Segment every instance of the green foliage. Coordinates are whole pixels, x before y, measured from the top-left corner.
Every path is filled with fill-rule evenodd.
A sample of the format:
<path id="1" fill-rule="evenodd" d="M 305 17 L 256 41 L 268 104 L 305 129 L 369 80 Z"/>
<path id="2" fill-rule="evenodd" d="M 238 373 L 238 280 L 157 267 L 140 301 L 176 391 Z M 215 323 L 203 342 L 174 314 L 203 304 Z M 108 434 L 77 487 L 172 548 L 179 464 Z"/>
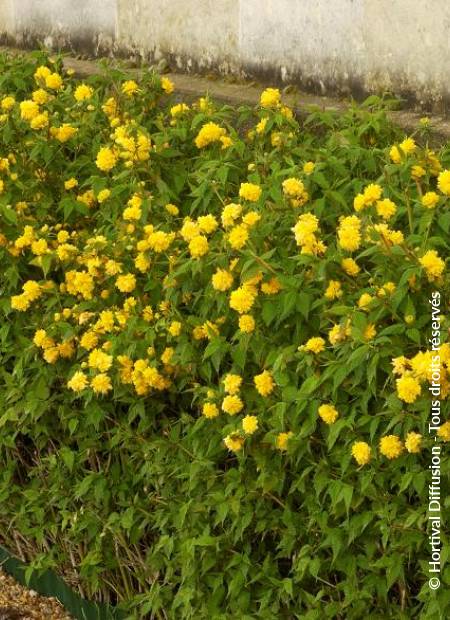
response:
<path id="1" fill-rule="evenodd" d="M 92 600 L 120 605 L 132 618 L 294 619 L 433 618 L 449 616 L 447 551 L 443 552 L 442 588 L 434 594 L 427 587 L 429 549 L 426 531 L 429 450 L 427 376 L 411 367 L 429 347 L 430 295 L 437 286 L 442 294 L 442 315 L 447 311 L 449 280 L 446 270 L 436 278 L 419 260 L 432 249 L 445 259 L 449 248 L 448 193 L 442 187 L 434 210 L 422 206 L 423 193 L 437 190 L 437 175 L 450 161 L 447 146 L 436 156 L 424 145 L 406 153 L 400 143 L 397 164 L 388 154 L 401 135 L 387 120 L 385 101 L 373 98 L 342 115 L 315 110 L 302 124 L 281 104 L 235 110 L 203 99 L 180 111 L 167 103 L 168 85 L 152 72 L 141 76 L 136 94 L 123 92 L 128 75 L 116 70 L 89 79 L 92 93 L 85 101 L 73 98 L 79 83 L 66 75 L 61 89 L 53 89 L 34 73 L 41 63 L 62 74 L 61 63 L 38 54 L 33 58 L 0 58 L 0 93 L 18 101 L 0 116 L 3 191 L 0 195 L 0 310 L 3 320 L 0 329 L 0 540 L 10 550 L 16 549 L 36 570 L 54 569 Z M 343 217 L 354 215 L 354 198 L 374 183 L 397 205 L 386 235 L 373 233 L 373 225 L 383 223 L 374 200 L 361 211 L 362 241 L 352 254 L 341 247 L 336 233 Z M 241 376 L 242 413 L 206 418 L 201 411 L 206 401 L 221 409 L 225 395 L 223 379 L 230 373 Z M 241 248 L 230 242 L 230 227 L 222 222 L 227 205 L 241 201 L 244 217 L 255 211 L 261 220 L 247 225 L 248 238 Z M 300 251 L 293 232 L 302 214 L 315 214 L 326 251 Z M 208 251 L 197 257 L 182 226 L 208 214 L 219 224 L 207 237 Z M 380 438 L 394 433 L 403 442 L 411 431 L 423 435 L 422 450 L 389 459 L 379 447 Z M 421 394 L 408 403 L 397 389 L 391 361 L 404 355 Z M 41 128 L 22 116 L 18 102 L 30 99 L 39 86 L 51 95 L 38 111 L 48 113 Z M 229 293 L 241 287 L 256 297 L 250 311 L 256 329 L 243 330 Z M 98 337 L 96 348 L 112 360 L 104 371 L 94 364 L 81 338 L 89 331 Z M 373 458 L 361 467 L 351 456 L 355 441 L 367 442 Z M 211 284 L 218 268 L 230 272 L 234 282 L 228 291 Z M 340 414 L 330 425 L 317 415 L 320 405 L 332 404 Z M 156 230 L 170 243 L 163 251 L 142 244 Z M 255 377 L 268 371 L 274 384 L 266 395 L 255 388 Z M 302 180 L 303 192 L 292 198 L 282 184 L 288 179 Z M 355 277 L 345 272 L 341 261 L 352 256 L 361 270 Z M 258 432 L 246 434 L 242 419 L 247 415 L 258 417 Z M 256 200 L 242 195 L 242 183 L 251 183 L 262 191 Z M 101 148 L 109 148 L 116 162 L 109 168 L 97 158 Z M 442 450 L 443 496 L 448 495 L 448 457 Z M 323 338 L 324 349 L 315 353 L 304 348 L 310 338 Z M 61 142 L 55 131 L 66 123 L 78 131 Z M 36 300 L 21 291 L 29 281 L 40 284 Z M 136 277 L 128 291 L 118 285 L 119 273 Z M 91 276 L 75 287 L 67 274 L 76 271 Z M 102 395 L 94 380 L 102 373 L 109 382 Z M 67 385 L 77 372 L 86 378 L 86 386 Z M 343 295 L 326 294 L 332 281 L 340 282 Z M 135 261 L 141 252 L 150 264 L 141 270 Z M 336 325 L 343 335 L 334 342 L 329 333 Z M 358 303 L 362 294 L 372 295 L 369 306 Z M 425 128 L 417 130 L 416 140 L 426 140 Z M 448 334 L 448 316 L 443 316 L 442 334 Z M 389 237 L 394 228 L 402 233 L 401 241 Z M 25 226 L 32 227 L 33 241 L 27 240 Z M 44 240 L 47 245 L 43 252 L 33 242 Z M 223 439 L 238 441 L 229 451 Z M 448 372 L 449 358 L 443 356 L 443 371 Z M 124 210 L 135 207 L 134 216 L 127 218 Z M 105 311 L 113 314 L 113 326 L 109 326 Z M 64 255 L 65 242 L 76 248 Z M 64 186 L 73 177 L 79 187 Z M 443 399 L 443 423 L 449 403 Z"/>

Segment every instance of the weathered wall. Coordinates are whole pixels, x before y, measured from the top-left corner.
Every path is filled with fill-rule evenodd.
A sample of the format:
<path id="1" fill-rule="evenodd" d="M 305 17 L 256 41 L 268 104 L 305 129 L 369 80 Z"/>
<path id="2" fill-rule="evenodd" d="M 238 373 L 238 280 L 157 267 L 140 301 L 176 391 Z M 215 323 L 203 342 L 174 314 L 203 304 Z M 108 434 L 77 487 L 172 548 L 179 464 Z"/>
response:
<path id="1" fill-rule="evenodd" d="M 116 35 L 117 13 L 116 8 L 117 0 L 0 0 L 0 33 L 5 35 L 8 40 L 20 46 L 28 47 L 43 44 L 50 48 L 57 49 L 85 50 L 96 54 L 105 53 L 113 48 Z"/>
<path id="2" fill-rule="evenodd" d="M 416 102 L 443 107 L 450 101 L 450 1 L 435 0 L 431 3 L 411 0 L 0 0 L 0 32 L 19 45 L 35 44 L 39 39 L 50 46 L 99 53 L 137 54 L 148 59 L 166 58 L 180 70 L 217 69 L 223 73 L 234 72 L 249 76 L 264 77 L 271 81 L 295 82 L 315 92 L 364 94 L 388 89 L 404 95 Z"/>
<path id="3" fill-rule="evenodd" d="M 201 68 L 199 69 L 218 68 L 222 73 L 239 69 L 239 12 L 240 4 L 238 0 L 118 0 L 117 26 L 118 38 L 117 44 L 121 50 L 134 49 L 144 56 L 148 54 L 157 60 L 163 57 L 169 57 L 180 69 Z"/>

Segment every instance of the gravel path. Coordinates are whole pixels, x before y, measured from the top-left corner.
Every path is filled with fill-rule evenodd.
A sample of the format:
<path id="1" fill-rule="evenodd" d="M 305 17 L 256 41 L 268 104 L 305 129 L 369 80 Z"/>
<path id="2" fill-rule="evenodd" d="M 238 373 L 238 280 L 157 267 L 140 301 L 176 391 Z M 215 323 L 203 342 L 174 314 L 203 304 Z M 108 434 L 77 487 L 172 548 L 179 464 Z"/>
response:
<path id="1" fill-rule="evenodd" d="M 35 591 L 26 589 L 15 581 L 12 577 L 0 570 L 0 620 L 72 620 L 72 616 L 67 613 L 59 602 L 54 598 L 49 598 L 38 595 Z"/>

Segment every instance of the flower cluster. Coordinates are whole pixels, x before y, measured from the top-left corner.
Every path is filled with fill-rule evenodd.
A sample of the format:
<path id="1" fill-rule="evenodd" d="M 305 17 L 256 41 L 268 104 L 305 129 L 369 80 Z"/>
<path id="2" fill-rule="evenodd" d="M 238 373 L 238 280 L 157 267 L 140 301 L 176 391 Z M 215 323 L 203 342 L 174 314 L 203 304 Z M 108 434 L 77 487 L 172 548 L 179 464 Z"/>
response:
<path id="1" fill-rule="evenodd" d="M 64 385 L 69 398 L 88 402 L 92 399 L 171 402 L 175 397 L 194 413 L 199 425 L 212 425 L 225 448 L 237 454 L 268 443 L 276 450 L 288 453 L 296 449 L 309 399 L 314 396 L 313 420 L 319 434 L 349 423 L 347 452 L 360 466 L 370 464 L 376 452 L 390 460 L 421 452 L 423 423 L 399 420 L 391 434 L 390 410 L 423 411 L 431 375 L 431 351 L 422 337 L 429 286 L 449 287 L 445 261 L 446 244 L 438 235 L 447 225 L 450 171 L 442 167 L 437 155 L 408 138 L 380 153 L 391 173 L 374 178 L 369 171 L 349 181 L 345 166 L 302 144 L 302 130 L 276 88 L 263 91 L 252 129 L 243 138 L 206 97 L 193 104 L 164 105 L 164 98 L 174 90 L 170 80 L 152 75 L 147 81 L 124 80 L 114 93 L 72 78 L 43 65 L 35 69 L 31 90 L 19 100 L 14 92 L 4 92 L 1 99 L 4 152 L 0 161 L 1 190 L 7 197 L 0 240 L 2 259 L 13 273 L 7 311 L 19 323 L 36 356 L 49 364 L 49 380 Z M 450 348 L 444 341 L 440 349 L 442 399 L 450 393 Z M 386 413 L 373 441 L 370 421 L 385 406 Z M 354 404 L 353 388 L 370 390 Z M 449 439 L 445 424 L 440 439 Z"/>

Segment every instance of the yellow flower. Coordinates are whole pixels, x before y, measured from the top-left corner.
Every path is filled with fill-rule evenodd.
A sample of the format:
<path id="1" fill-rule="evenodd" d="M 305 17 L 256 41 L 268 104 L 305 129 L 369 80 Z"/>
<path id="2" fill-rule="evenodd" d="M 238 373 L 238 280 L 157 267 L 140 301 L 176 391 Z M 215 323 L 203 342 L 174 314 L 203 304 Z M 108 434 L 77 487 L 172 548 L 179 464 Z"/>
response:
<path id="1" fill-rule="evenodd" d="M 287 106 L 283 105 L 280 109 L 281 114 L 286 118 L 291 119 L 293 119 L 294 115 L 294 113 L 292 109 Z"/>
<path id="2" fill-rule="evenodd" d="M 168 78 L 166 77 L 162 77 L 161 80 L 161 86 L 165 93 L 167 94 L 171 94 L 174 90 L 174 85 L 172 81 Z"/>
<path id="3" fill-rule="evenodd" d="M 37 104 L 42 105 L 46 103 L 48 101 L 49 97 L 48 93 L 43 89 L 38 89 L 32 93 L 32 98 Z"/>
<path id="4" fill-rule="evenodd" d="M 117 104 L 116 100 L 112 97 L 110 97 L 102 106 L 102 110 L 108 117 L 113 118 L 117 111 Z"/>
<path id="5" fill-rule="evenodd" d="M 79 102 L 83 101 L 92 97 L 93 93 L 93 88 L 83 83 L 78 86 L 75 90 L 74 94 L 74 98 Z"/>
<path id="6" fill-rule="evenodd" d="M 57 237 L 57 241 L 62 244 L 66 242 L 67 242 L 70 237 L 70 235 L 66 230 L 62 230 L 58 232 Z"/>
<path id="7" fill-rule="evenodd" d="M 422 439 L 422 435 L 414 432 L 409 432 L 406 437 L 405 441 L 405 445 L 406 449 L 409 453 L 419 453 L 421 450 Z"/>
<path id="8" fill-rule="evenodd" d="M 438 280 L 442 275 L 444 271 L 445 267 L 445 263 L 438 255 L 437 251 L 433 250 L 430 250 L 423 255 L 419 260 L 420 263 L 425 270 L 429 281 L 432 282 Z"/>
<path id="9" fill-rule="evenodd" d="M 264 397 L 269 395 L 274 389 L 275 385 L 272 375 L 269 371 L 265 370 L 260 374 L 255 376 L 254 379 L 255 386 L 258 392 Z"/>
<path id="10" fill-rule="evenodd" d="M 124 209 L 123 214 L 122 216 L 125 221 L 136 221 L 140 219 L 142 214 L 142 213 L 141 209 L 137 206 L 129 206 Z"/>
<path id="11" fill-rule="evenodd" d="M 236 310 L 239 314 L 243 314 L 248 312 L 252 307 L 254 303 L 256 298 L 256 294 L 247 287 L 242 286 L 232 292 L 230 296 L 230 300 L 229 304 L 232 309 Z"/>
<path id="12" fill-rule="evenodd" d="M 107 333 L 112 331 L 114 327 L 114 313 L 110 310 L 105 310 L 100 313 L 99 319 L 94 326 L 94 330 L 100 333 Z"/>
<path id="13" fill-rule="evenodd" d="M 396 212 L 397 208 L 394 202 L 389 199 L 385 199 L 383 200 L 379 200 L 376 204 L 376 208 L 377 214 L 385 220 L 389 220 Z"/>
<path id="14" fill-rule="evenodd" d="M 413 403 L 420 396 L 421 392 L 421 387 L 419 381 L 409 373 L 405 373 L 396 380 L 397 392 L 398 397 L 402 400 L 407 403 Z"/>
<path id="15" fill-rule="evenodd" d="M 271 134 L 271 146 L 275 148 L 281 146 L 283 143 L 283 133 L 274 131 Z"/>
<path id="16" fill-rule="evenodd" d="M 102 147 L 99 151 L 96 158 L 96 164 L 99 169 L 105 172 L 109 171 L 115 166 L 117 161 L 117 157 L 111 149 L 107 147 Z"/>
<path id="17" fill-rule="evenodd" d="M 161 360 L 163 364 L 170 364 L 172 358 L 175 351 L 174 351 L 173 347 L 166 347 L 163 352 L 161 356 Z"/>
<path id="18" fill-rule="evenodd" d="M 400 147 L 405 154 L 409 155 L 416 151 L 417 147 L 417 146 L 413 138 L 407 138 L 400 143 Z"/>
<path id="19" fill-rule="evenodd" d="M 40 329 L 36 331 L 33 339 L 33 343 L 38 347 L 46 348 L 44 346 L 46 343 L 48 339 L 47 333 L 44 329 Z"/>
<path id="20" fill-rule="evenodd" d="M 89 384 L 87 376 L 81 371 L 76 371 L 67 384 L 68 388 L 76 392 L 79 392 L 86 388 Z"/>
<path id="21" fill-rule="evenodd" d="M 29 301 L 34 301 L 39 298 L 42 294 L 42 287 L 36 281 L 29 280 L 24 283 L 22 287 L 23 293 Z"/>
<path id="22" fill-rule="evenodd" d="M 100 190 L 97 196 L 97 200 L 99 204 L 101 204 L 107 200 L 110 196 L 111 195 L 111 191 L 108 189 L 102 189 L 104 190 Z"/>
<path id="23" fill-rule="evenodd" d="M 250 227 L 254 226 L 261 218 L 261 215 L 255 211 L 250 211 L 242 217 L 242 223 Z"/>
<path id="24" fill-rule="evenodd" d="M 48 116 L 48 112 L 44 112 L 35 116 L 30 122 L 30 127 L 33 129 L 41 129 L 47 127 L 49 122 Z"/>
<path id="25" fill-rule="evenodd" d="M 357 216 L 349 216 L 341 219 L 337 232 L 339 245 L 341 248 L 347 251 L 354 251 L 359 249 L 361 241 L 361 234 L 360 230 L 361 226 L 361 222 Z"/>
<path id="26" fill-rule="evenodd" d="M 92 299 L 92 295 L 94 287 L 94 282 L 92 277 L 89 273 L 80 271 L 81 272 L 71 271 L 66 272 L 66 280 L 67 292 L 72 295 L 81 294 L 84 299 Z"/>
<path id="27" fill-rule="evenodd" d="M 225 149 L 233 145 L 233 140 L 228 136 L 221 136 L 220 139 L 220 141 L 222 145 L 221 149 Z"/>
<path id="28" fill-rule="evenodd" d="M 39 114 L 39 107 L 37 103 L 31 100 L 26 100 L 22 102 L 21 101 L 20 106 L 20 114 L 22 119 L 30 121 L 34 118 Z"/>
<path id="29" fill-rule="evenodd" d="M 254 331 L 255 327 L 255 322 L 254 318 L 250 315 L 246 314 L 244 314 L 239 317 L 239 329 L 244 333 L 250 333 Z"/>
<path id="30" fill-rule="evenodd" d="M 58 128 L 52 128 L 52 134 L 59 142 L 64 143 L 74 136 L 79 130 L 69 124 L 65 123 Z"/>
<path id="31" fill-rule="evenodd" d="M 126 80 L 122 85 L 121 89 L 122 93 L 128 96 L 133 96 L 139 89 L 138 84 L 133 80 Z"/>
<path id="32" fill-rule="evenodd" d="M 216 404 L 208 402 L 207 402 L 203 404 L 202 413 L 206 418 L 211 419 L 217 417 L 219 414 L 219 410 Z"/>
<path id="33" fill-rule="evenodd" d="M 381 454 L 385 456 L 389 459 L 394 459 L 398 457 L 402 454 L 404 448 L 402 443 L 399 437 L 395 435 L 389 435 L 381 438 L 379 446 Z"/>
<path id="34" fill-rule="evenodd" d="M 260 186 L 252 183 L 241 183 L 239 194 L 240 197 L 251 202 L 255 202 L 259 200 L 262 192 Z"/>
<path id="35" fill-rule="evenodd" d="M 390 159 L 391 159 L 393 163 L 397 164 L 401 162 L 401 154 L 397 146 L 393 145 L 390 150 L 389 153 Z"/>
<path id="36" fill-rule="evenodd" d="M 161 253 L 167 250 L 170 246 L 175 236 L 174 233 L 168 234 L 163 231 L 157 231 L 150 234 L 147 239 L 149 248 L 153 250 L 157 253 Z"/>
<path id="37" fill-rule="evenodd" d="M 165 205 L 165 210 L 171 215 L 175 216 L 179 214 L 179 208 L 174 205 L 170 203 L 169 203 Z"/>
<path id="38" fill-rule="evenodd" d="M 196 235 L 198 236 L 193 237 L 189 243 L 189 250 L 191 257 L 195 258 L 199 258 L 203 256 L 208 252 L 209 248 L 208 240 L 205 236 L 201 235 Z"/>
<path id="39" fill-rule="evenodd" d="M 14 107 L 15 103 L 15 98 L 12 96 L 6 96 L 2 98 L 1 102 L 1 106 L 2 110 L 7 111 L 11 110 Z"/>
<path id="40" fill-rule="evenodd" d="M 261 290 L 264 294 L 269 295 L 273 295 L 279 292 L 282 288 L 277 278 L 275 277 L 271 279 L 267 282 L 266 282 L 261 285 Z"/>
<path id="41" fill-rule="evenodd" d="M 229 289 L 233 284 L 233 277 L 230 272 L 223 269 L 217 269 L 216 273 L 212 277 L 212 285 L 214 289 L 223 292 Z"/>
<path id="42" fill-rule="evenodd" d="M 305 190 L 304 183 L 303 185 L 302 181 L 296 178 L 289 178 L 282 182 L 283 192 L 286 196 L 293 198 L 298 198 L 302 196 Z"/>
<path id="43" fill-rule="evenodd" d="M 242 382 L 242 377 L 239 375 L 228 373 L 223 380 L 224 388 L 226 393 L 233 395 L 238 393 Z"/>
<path id="44" fill-rule="evenodd" d="M 369 463 L 371 458 L 371 449 L 369 445 L 365 442 L 360 441 L 358 442 L 354 442 L 352 446 L 352 455 L 355 459 L 358 465 L 364 465 Z"/>
<path id="45" fill-rule="evenodd" d="M 183 103 L 180 103 L 175 105 L 170 108 L 170 114 L 172 118 L 176 118 L 176 117 L 181 115 L 184 113 L 189 111 L 189 106 Z"/>
<path id="46" fill-rule="evenodd" d="M 47 67 L 42 65 L 35 70 L 34 77 L 36 81 L 42 81 L 46 78 L 51 74 L 51 70 Z"/>
<path id="47" fill-rule="evenodd" d="M 105 394 L 109 392 L 112 388 L 111 380 L 109 376 L 103 373 L 100 373 L 94 377 L 91 381 L 91 386 L 94 392 L 98 394 Z"/>
<path id="48" fill-rule="evenodd" d="M 239 452 L 242 448 L 244 444 L 244 439 L 236 433 L 232 433 L 224 438 L 224 442 L 226 446 L 230 451 L 235 452 Z"/>
<path id="49" fill-rule="evenodd" d="M 198 217 L 197 222 L 199 229 L 206 234 L 210 234 L 214 232 L 218 227 L 218 223 L 216 219 L 211 213 L 207 215 Z"/>
<path id="50" fill-rule="evenodd" d="M 46 87 L 51 89 L 53 90 L 57 90 L 61 89 L 63 85 L 63 81 L 61 77 L 58 73 L 51 73 L 45 77 L 45 83 Z"/>
<path id="51" fill-rule="evenodd" d="M 293 433 L 289 431 L 290 432 L 282 432 L 277 435 L 276 442 L 276 446 L 278 450 L 283 451 L 287 450 L 287 445 L 289 440 L 293 435 Z"/>
<path id="52" fill-rule="evenodd" d="M 308 351 L 312 352 L 317 354 L 318 353 L 322 352 L 325 348 L 325 341 L 323 338 L 319 337 L 313 337 L 308 340 L 304 346 L 305 350 Z"/>
<path id="53" fill-rule="evenodd" d="M 366 327 L 363 334 L 364 339 L 368 341 L 372 340 L 376 335 L 377 332 L 374 324 L 370 323 Z"/>
<path id="54" fill-rule="evenodd" d="M 363 293 L 360 297 L 357 303 L 359 308 L 366 310 L 368 309 L 374 298 L 369 294 L 367 293 Z"/>
<path id="55" fill-rule="evenodd" d="M 336 324 L 338 325 L 334 325 L 328 333 L 328 337 L 330 342 L 333 346 L 344 340 L 349 335 L 348 333 L 349 329 L 342 325 Z"/>
<path id="56" fill-rule="evenodd" d="M 355 211 L 359 212 L 361 211 L 365 208 L 366 204 L 364 195 L 360 193 L 356 195 L 354 199 L 353 204 Z"/>
<path id="57" fill-rule="evenodd" d="M 413 165 L 411 171 L 411 177 L 416 180 L 417 180 L 426 175 L 426 171 L 425 170 L 422 166 L 418 165 Z"/>
<path id="58" fill-rule="evenodd" d="M 168 330 L 168 332 L 174 337 L 180 336 L 182 324 L 178 321 L 174 321 L 169 325 Z"/>
<path id="59" fill-rule="evenodd" d="M 413 374 L 415 378 L 424 380 L 430 377 L 431 371 L 432 353 L 430 350 L 425 352 L 418 352 L 409 362 Z"/>
<path id="60" fill-rule="evenodd" d="M 324 404 L 318 407 L 318 413 L 319 417 L 327 424 L 330 425 L 334 423 L 338 417 L 339 413 L 333 405 L 328 404 Z"/>
<path id="61" fill-rule="evenodd" d="M 365 341 L 366 340 L 373 340 L 377 334 L 377 331 L 375 326 L 373 323 L 369 323 L 364 330 L 363 336 Z"/>
<path id="62" fill-rule="evenodd" d="M 44 350 L 43 357 L 46 362 L 50 364 L 55 364 L 59 357 L 59 351 L 57 346 L 53 346 L 55 347 L 50 347 Z"/>
<path id="63" fill-rule="evenodd" d="M 96 347 L 98 343 L 98 336 L 92 331 L 88 331 L 84 333 L 80 339 L 80 346 L 85 349 L 89 351 L 90 351 Z"/>
<path id="64" fill-rule="evenodd" d="M 224 227 L 228 227 L 233 225 L 235 220 L 241 215 L 242 210 L 242 206 L 238 204 L 230 203 L 224 207 L 223 212 L 222 210 L 221 220 Z"/>
<path id="65" fill-rule="evenodd" d="M 200 97 L 197 103 L 198 109 L 202 112 L 207 114 L 212 112 L 212 105 L 208 97 Z"/>
<path id="66" fill-rule="evenodd" d="M 322 254 L 326 247 L 321 242 L 317 240 L 315 233 L 319 231 L 319 222 L 317 217 L 310 212 L 306 212 L 300 216 L 296 224 L 292 229 L 294 233 L 297 245 L 302 247 L 302 253 L 315 255 Z"/>
<path id="67" fill-rule="evenodd" d="M 392 294 L 395 292 L 396 288 L 396 287 L 395 283 L 391 282 L 388 282 L 384 284 L 378 293 L 382 290 L 386 293 Z"/>
<path id="68" fill-rule="evenodd" d="M 71 177 L 71 178 L 66 181 L 65 180 L 64 186 L 66 190 L 69 190 L 74 188 L 78 186 L 78 182 L 75 178 Z"/>
<path id="69" fill-rule="evenodd" d="M 331 280 L 330 281 L 325 292 L 325 297 L 330 300 L 332 300 L 337 299 L 341 297 L 343 293 L 341 284 L 339 281 Z"/>
<path id="70" fill-rule="evenodd" d="M 136 286 L 136 277 L 132 274 L 128 274 L 124 275 L 120 275 L 116 280 L 116 287 L 122 292 L 130 292 L 134 290 Z"/>
<path id="71" fill-rule="evenodd" d="M 100 371 L 100 372 L 104 372 L 111 368 L 113 359 L 112 356 L 106 353 L 99 349 L 93 349 L 90 353 L 88 359 L 88 367 L 96 369 Z"/>
<path id="72" fill-rule="evenodd" d="M 35 241 L 31 243 L 31 249 L 32 253 L 38 256 L 45 255 L 48 251 L 48 245 L 46 240 L 44 239 L 40 239 Z"/>
<path id="73" fill-rule="evenodd" d="M 235 395 L 227 395 L 222 402 L 222 410 L 226 413 L 231 414 L 229 415 L 234 415 L 240 412 L 243 408 L 243 403 L 239 396 Z"/>
<path id="74" fill-rule="evenodd" d="M 247 228 L 243 223 L 232 228 L 228 236 L 228 241 L 232 248 L 236 250 L 242 249 L 245 245 L 249 237 Z"/>
<path id="75" fill-rule="evenodd" d="M 61 357 L 67 359 L 71 358 L 74 355 L 75 351 L 73 344 L 71 341 L 65 341 L 59 344 L 58 345 L 58 352 Z"/>
<path id="76" fill-rule="evenodd" d="M 437 432 L 437 435 L 442 439 L 447 442 L 450 441 L 450 421 L 448 421 L 443 424 L 440 427 Z"/>
<path id="77" fill-rule="evenodd" d="M 261 134 L 264 133 L 265 129 L 266 126 L 269 119 L 267 117 L 262 119 L 256 124 L 255 130 L 257 134 Z"/>
<path id="78" fill-rule="evenodd" d="M 341 265 L 343 269 L 348 275 L 353 277 L 357 275 L 360 271 L 360 267 L 359 267 L 354 259 L 350 258 L 346 258 L 341 261 Z"/>
<path id="79" fill-rule="evenodd" d="M 248 415 L 243 418 L 242 423 L 242 427 L 245 434 L 250 435 L 254 433 L 258 428 L 258 420 L 256 416 L 250 415 Z"/>
<path id="80" fill-rule="evenodd" d="M 190 241 L 195 237 L 200 234 L 200 228 L 197 222 L 192 221 L 190 218 L 186 218 L 183 223 L 183 225 L 179 232 L 185 241 Z"/>
<path id="81" fill-rule="evenodd" d="M 220 138 L 224 136 L 226 132 L 226 130 L 215 123 L 210 122 L 202 126 L 195 140 L 195 145 L 200 149 L 205 147 L 211 144 L 211 143 L 220 141 Z"/>
<path id="82" fill-rule="evenodd" d="M 315 163 L 311 161 L 309 161 L 305 163 L 303 167 L 303 171 L 306 175 L 310 175 L 314 171 L 315 165 Z"/>
<path id="83" fill-rule="evenodd" d="M 381 198 L 382 192 L 382 188 L 377 184 L 369 184 L 364 190 L 363 194 L 364 198 L 365 205 L 369 206 L 377 201 Z"/>
<path id="84" fill-rule="evenodd" d="M 439 174 L 438 179 L 438 187 L 442 194 L 446 195 L 450 195 L 450 170 L 444 170 Z"/>
<path id="85" fill-rule="evenodd" d="M 281 95 L 279 89 L 273 88 L 266 88 L 261 94 L 260 99 L 260 103 L 261 107 L 266 108 L 275 108 L 279 106 L 281 99 Z"/>
<path id="86" fill-rule="evenodd" d="M 427 209 L 431 209 L 435 208 L 439 201 L 439 197 L 437 193 L 432 191 L 431 191 L 424 194 L 421 200 L 422 205 Z"/>

